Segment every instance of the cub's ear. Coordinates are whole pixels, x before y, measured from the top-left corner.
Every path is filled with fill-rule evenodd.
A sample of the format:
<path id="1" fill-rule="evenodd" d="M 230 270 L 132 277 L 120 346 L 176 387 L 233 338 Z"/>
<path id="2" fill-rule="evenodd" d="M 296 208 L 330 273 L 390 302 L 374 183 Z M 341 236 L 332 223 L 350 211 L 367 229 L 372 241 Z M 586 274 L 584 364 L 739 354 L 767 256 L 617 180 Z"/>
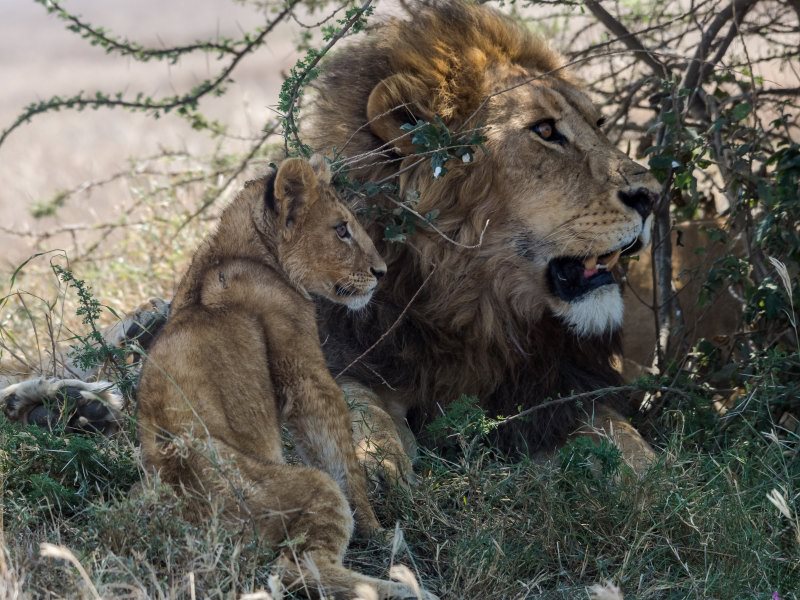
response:
<path id="1" fill-rule="evenodd" d="M 402 130 L 401 126 L 406 123 L 414 123 L 418 120 L 431 120 L 433 113 L 427 106 L 431 93 L 420 79 L 411 75 L 397 74 L 384 79 L 376 85 L 370 94 L 367 105 L 367 114 L 371 131 L 382 140 L 404 155 L 413 154 L 415 150 L 410 134 Z"/>
<path id="2" fill-rule="evenodd" d="M 330 184 L 332 176 L 329 163 L 327 162 L 322 154 L 313 154 L 309 160 L 309 163 L 313 170 L 319 182 L 323 184 Z"/>
<path id="3" fill-rule="evenodd" d="M 282 224 L 287 228 L 291 228 L 296 222 L 308 209 L 318 196 L 318 179 L 317 175 L 307 160 L 298 158 L 292 158 L 284 161 L 279 167 L 275 177 L 274 192 L 276 207 Z"/>

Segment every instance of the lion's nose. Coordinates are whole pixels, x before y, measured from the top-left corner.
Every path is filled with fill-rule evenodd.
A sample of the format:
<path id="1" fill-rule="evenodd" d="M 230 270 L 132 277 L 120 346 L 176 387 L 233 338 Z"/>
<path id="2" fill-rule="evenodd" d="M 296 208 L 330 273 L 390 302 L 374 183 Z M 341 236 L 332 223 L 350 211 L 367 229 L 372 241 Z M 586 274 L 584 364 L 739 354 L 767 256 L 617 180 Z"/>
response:
<path id="1" fill-rule="evenodd" d="M 627 206 L 631 207 L 641 215 L 643 219 L 646 219 L 652 211 L 655 203 L 656 195 L 651 191 L 645 188 L 641 188 L 627 192 L 623 191 L 618 191 L 618 198 Z"/>
<path id="2" fill-rule="evenodd" d="M 386 273 L 387 272 L 385 267 L 376 269 L 377 268 L 371 267 L 370 269 L 371 273 L 375 276 L 376 279 L 381 279 Z"/>

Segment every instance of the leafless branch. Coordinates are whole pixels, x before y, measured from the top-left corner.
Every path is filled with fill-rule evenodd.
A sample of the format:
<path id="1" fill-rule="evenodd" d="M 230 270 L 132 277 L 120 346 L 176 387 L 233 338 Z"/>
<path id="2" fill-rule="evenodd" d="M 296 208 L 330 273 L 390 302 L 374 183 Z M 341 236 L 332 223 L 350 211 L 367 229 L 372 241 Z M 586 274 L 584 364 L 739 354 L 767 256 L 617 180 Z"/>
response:
<path id="1" fill-rule="evenodd" d="M 389 328 L 368 348 L 360 355 L 339 372 L 335 377 L 336 380 L 348 371 L 348 370 L 361 361 L 370 353 L 397 327 L 435 272 L 437 267 L 433 264 L 429 273 L 398 316 Z"/>
<path id="2" fill-rule="evenodd" d="M 584 0 L 585 5 L 609 31 L 616 35 L 618 40 L 625 44 L 629 49 L 633 51 L 636 58 L 648 65 L 655 75 L 660 76 L 666 76 L 668 71 L 665 65 L 663 64 L 643 46 L 634 33 L 630 32 L 625 26 L 616 19 L 596 0 Z"/>

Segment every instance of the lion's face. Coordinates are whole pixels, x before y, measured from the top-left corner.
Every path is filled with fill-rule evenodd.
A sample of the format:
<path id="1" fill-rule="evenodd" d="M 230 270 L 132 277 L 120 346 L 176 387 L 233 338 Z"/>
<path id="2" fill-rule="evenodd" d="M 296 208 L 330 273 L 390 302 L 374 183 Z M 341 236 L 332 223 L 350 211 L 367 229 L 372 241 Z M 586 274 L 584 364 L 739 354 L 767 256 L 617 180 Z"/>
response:
<path id="1" fill-rule="evenodd" d="M 469 293 L 482 296 L 482 306 L 492 307 L 491 314 L 521 316 L 520 323 L 534 323 L 549 310 L 580 336 L 605 334 L 622 324 L 621 292 L 611 272 L 621 255 L 636 252 L 649 242 L 650 216 L 659 189 L 653 176 L 612 145 L 599 128 L 600 113 L 563 65 L 567 62 L 527 29 L 494 10 L 473 3 L 449 2 L 422 7 L 408 21 L 392 20 L 360 52 L 333 62 L 321 84 L 327 93 L 318 100 L 316 147 L 343 149 L 350 157 L 348 166 L 354 177 L 380 181 L 397 180 L 401 198 L 414 191 L 417 214 L 437 213 L 436 229 L 458 243 L 452 247 L 436 232 L 421 227 L 412 243 L 417 265 L 446 264 L 432 282 L 442 281 L 438 304 L 447 306 L 441 295 L 453 293 L 449 310 L 460 300 L 451 282 L 481 282 Z M 478 152 L 465 163 L 451 159 L 444 177 L 432 178 L 430 152 L 413 144 L 415 138 L 404 125 L 441 119 L 456 139 L 478 128 L 485 138 L 486 153 Z M 474 303 L 464 302 L 464 314 L 449 321 L 460 324 L 473 316 Z M 403 251 L 387 248 L 390 265 Z M 391 278 L 402 277 L 404 266 L 401 262 Z M 482 309 L 482 318 L 491 321 L 490 312 Z"/>
<path id="2" fill-rule="evenodd" d="M 582 335 L 602 333 L 621 326 L 623 310 L 620 290 L 611 271 L 621 256 L 637 252 L 649 243 L 652 209 L 659 190 L 657 182 L 647 169 L 631 160 L 614 146 L 600 130 L 601 115 L 585 94 L 569 83 L 560 80 L 540 79 L 530 83 L 531 74 L 523 74 L 514 80 L 504 79 L 494 85 L 500 90 L 508 90 L 490 98 L 486 111 L 486 144 L 492 164 L 494 193 L 501 196 L 507 226 L 511 231 L 519 268 L 529 273 L 533 287 L 537 288 L 551 310 Z"/>
<path id="3" fill-rule="evenodd" d="M 367 305 L 377 287 L 378 281 L 386 272 L 386 265 L 374 246 L 370 238 L 351 211 L 342 203 L 330 182 L 330 174 L 322 158 L 313 157 L 311 163 L 298 159 L 291 159 L 284 162 L 279 169 L 275 181 L 275 198 L 281 219 L 284 233 L 277 249 L 284 267 L 292 280 L 309 293 L 326 298 L 354 310 L 360 309 Z"/>
<path id="4" fill-rule="evenodd" d="M 402 187 L 418 189 L 421 200 L 418 211 L 440 210 L 440 220 L 453 223 L 461 236 L 473 243 L 486 220 L 490 220 L 484 241 L 484 261 L 471 264 L 489 264 L 503 256 L 502 263 L 477 276 L 512 280 L 495 284 L 502 289 L 497 295 L 512 302 L 519 311 L 535 317 L 548 308 L 580 336 L 602 334 L 620 327 L 623 315 L 622 292 L 611 271 L 622 256 L 637 252 L 650 242 L 651 213 L 659 188 L 650 172 L 617 149 L 600 130 L 601 114 L 585 94 L 567 79 L 536 75 L 536 71 L 512 65 L 498 66 L 484 73 L 485 98 L 471 119 L 482 125 L 486 151 L 467 164 L 449 166 L 450 173 L 438 180 L 431 178 L 430 167 L 421 160 L 400 127 L 401 121 L 430 115 L 425 103 L 431 94 L 420 78 L 398 74 L 382 81 L 370 95 L 368 110 L 373 130 L 399 153 L 409 155 L 403 164 L 420 163 L 402 179 Z M 392 109 L 398 105 L 411 106 L 412 116 Z M 464 110 L 461 120 L 469 122 L 471 112 Z"/>

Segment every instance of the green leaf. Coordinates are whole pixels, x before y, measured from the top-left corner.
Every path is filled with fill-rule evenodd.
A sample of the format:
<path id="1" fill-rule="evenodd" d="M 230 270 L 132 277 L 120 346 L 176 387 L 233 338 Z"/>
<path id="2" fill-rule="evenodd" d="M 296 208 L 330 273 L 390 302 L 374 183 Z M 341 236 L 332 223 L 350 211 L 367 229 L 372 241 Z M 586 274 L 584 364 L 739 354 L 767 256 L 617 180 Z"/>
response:
<path id="1" fill-rule="evenodd" d="M 731 112 L 730 117 L 732 122 L 736 122 L 740 121 L 749 115 L 752 109 L 751 104 L 745 102 L 735 106 Z"/>
<path id="2" fill-rule="evenodd" d="M 674 157 L 667 155 L 663 155 L 661 156 L 654 156 L 649 159 L 649 164 L 650 168 L 657 169 L 668 169 L 675 166 L 676 161 Z"/>

